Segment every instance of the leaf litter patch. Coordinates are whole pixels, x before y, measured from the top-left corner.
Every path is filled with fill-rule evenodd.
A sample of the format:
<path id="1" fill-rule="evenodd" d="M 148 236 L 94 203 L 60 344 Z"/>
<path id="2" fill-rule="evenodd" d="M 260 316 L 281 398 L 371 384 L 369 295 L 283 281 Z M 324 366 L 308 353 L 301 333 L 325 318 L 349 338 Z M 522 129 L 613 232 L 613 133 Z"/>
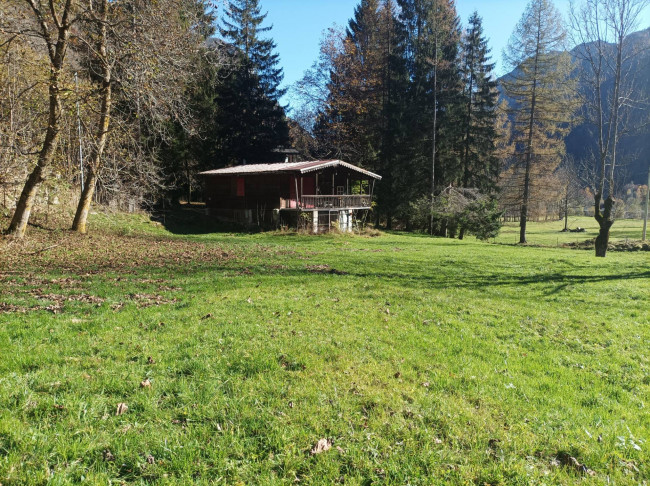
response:
<path id="1" fill-rule="evenodd" d="M 309 273 L 322 274 L 345 275 L 349 273 L 344 271 L 333 268 L 326 264 L 322 264 L 320 265 L 307 265 L 305 268 Z"/>

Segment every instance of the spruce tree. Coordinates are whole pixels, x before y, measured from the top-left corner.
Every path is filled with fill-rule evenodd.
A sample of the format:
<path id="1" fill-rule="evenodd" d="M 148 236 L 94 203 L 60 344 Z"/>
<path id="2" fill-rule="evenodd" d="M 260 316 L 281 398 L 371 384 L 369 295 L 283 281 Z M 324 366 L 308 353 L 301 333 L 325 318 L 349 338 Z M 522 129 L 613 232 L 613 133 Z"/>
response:
<path id="1" fill-rule="evenodd" d="M 475 188 L 486 194 L 494 191 L 498 175 L 498 160 L 495 155 L 496 127 L 498 95 L 496 79 L 493 74 L 494 64 L 489 62 L 490 49 L 483 34 L 482 19 L 475 11 L 469 19 L 469 23 L 462 41 L 462 72 L 464 88 L 464 110 L 462 119 L 463 143 L 461 158 L 462 178 L 460 184 L 465 188 Z"/>
<path id="2" fill-rule="evenodd" d="M 272 40 L 260 37 L 265 33 L 270 31 L 272 27 L 262 27 L 266 14 L 261 13 L 261 7 L 258 0 L 231 0 L 226 15 L 222 20 L 223 25 L 220 29 L 221 36 L 231 47 L 235 68 L 220 88 L 218 102 L 220 108 L 217 125 L 222 128 L 219 145 L 223 163 L 261 162 L 268 161 L 272 150 L 278 146 L 286 144 L 288 140 L 288 126 L 283 108 L 278 101 L 286 92 L 280 88 L 284 73 L 279 66 L 279 56 L 274 52 L 276 45 Z"/>
<path id="3" fill-rule="evenodd" d="M 310 86 L 320 79 L 324 70 L 328 70 L 328 81 L 324 83 L 327 95 L 313 130 L 324 157 L 342 158 L 382 174 L 384 178 L 377 191 L 378 205 L 375 215 L 385 217 L 389 225 L 392 218 L 391 210 L 398 201 L 394 191 L 394 178 L 398 176 L 403 137 L 406 127 L 400 124 L 399 117 L 403 95 L 407 87 L 407 75 L 403 61 L 403 52 L 400 47 L 394 0 L 361 0 L 344 33 L 332 31 L 322 40 L 321 61 L 301 80 L 301 87 Z"/>
<path id="4" fill-rule="evenodd" d="M 403 214 L 407 219 L 411 213 L 411 203 L 425 196 L 429 198 L 432 207 L 436 191 L 455 180 L 458 166 L 463 132 L 458 129 L 462 98 L 462 86 L 458 61 L 459 54 L 460 24 L 453 0 L 397 0 L 401 10 L 400 17 L 404 36 L 403 43 L 410 80 L 405 110 L 410 136 L 405 145 L 409 152 L 410 166 L 403 173 L 401 188 L 406 198 Z M 433 220 L 428 224 L 433 231 Z"/>
<path id="5" fill-rule="evenodd" d="M 409 79 L 406 67 L 402 25 L 397 18 L 397 9 L 394 0 L 385 0 L 380 10 L 381 26 L 380 46 L 383 54 L 381 93 L 382 114 L 380 131 L 381 137 L 377 171 L 383 178 L 377 189 L 377 199 L 376 224 L 379 225 L 380 219 L 385 219 L 387 228 L 391 230 L 396 207 L 404 200 L 398 184 L 400 174 L 408 164 L 408 159 L 403 148 L 408 141 L 407 136 L 410 128 L 404 115 L 406 106 L 405 102 Z"/>

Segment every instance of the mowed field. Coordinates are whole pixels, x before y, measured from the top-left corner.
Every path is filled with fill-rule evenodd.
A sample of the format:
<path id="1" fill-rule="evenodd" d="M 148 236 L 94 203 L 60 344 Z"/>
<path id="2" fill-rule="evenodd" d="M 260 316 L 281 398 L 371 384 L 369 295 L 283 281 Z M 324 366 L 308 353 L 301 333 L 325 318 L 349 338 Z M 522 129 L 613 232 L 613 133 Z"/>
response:
<path id="1" fill-rule="evenodd" d="M 612 253 L 605 259 L 596 259 L 591 251 L 514 246 L 393 234 L 372 237 L 210 233 L 188 228 L 173 234 L 142 216 L 98 215 L 92 217 L 89 237 L 31 228 L 27 242 L 0 241 L 0 484 L 130 484 L 442 484 L 640 484 L 650 479 L 650 257 L 648 253 Z M 546 237 L 555 247 L 556 229 L 548 229 Z"/>
<path id="2" fill-rule="evenodd" d="M 568 229 L 585 228 L 585 233 L 562 232 L 564 219 L 544 222 L 529 222 L 527 226 L 527 240 L 529 245 L 555 247 L 570 244 L 581 243 L 587 240 L 593 240 L 597 237 L 599 230 L 598 224 L 593 217 L 569 217 Z M 631 240 L 641 241 L 643 229 L 643 220 L 626 219 L 628 220 L 616 220 L 609 234 L 612 242 Z M 494 242 L 513 245 L 519 242 L 519 222 L 510 222 L 505 225 Z"/>

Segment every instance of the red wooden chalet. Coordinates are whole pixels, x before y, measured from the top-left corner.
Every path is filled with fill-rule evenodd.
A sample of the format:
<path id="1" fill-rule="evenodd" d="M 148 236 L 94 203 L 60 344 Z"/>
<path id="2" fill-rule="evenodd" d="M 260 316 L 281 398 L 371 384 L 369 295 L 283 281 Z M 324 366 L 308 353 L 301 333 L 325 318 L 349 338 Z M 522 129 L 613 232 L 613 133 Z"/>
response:
<path id="1" fill-rule="evenodd" d="M 381 180 L 381 176 L 340 160 L 311 161 L 242 165 L 199 173 L 205 184 L 205 200 L 209 213 L 221 219 L 262 226 L 285 225 L 297 226 L 308 225 L 316 232 L 336 224 L 341 231 L 351 231 L 354 221 L 361 213 L 370 210 L 376 180 Z"/>

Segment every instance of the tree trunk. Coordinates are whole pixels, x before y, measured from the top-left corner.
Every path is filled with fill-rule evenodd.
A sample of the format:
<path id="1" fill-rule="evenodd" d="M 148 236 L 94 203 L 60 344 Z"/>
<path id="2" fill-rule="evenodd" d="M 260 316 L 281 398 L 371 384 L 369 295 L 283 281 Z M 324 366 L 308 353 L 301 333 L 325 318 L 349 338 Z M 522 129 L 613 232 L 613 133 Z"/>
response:
<path id="1" fill-rule="evenodd" d="M 599 233 L 596 239 L 595 244 L 596 257 L 606 257 L 607 253 L 608 246 L 610 233 L 611 224 L 605 223 L 604 225 L 600 225 Z"/>
<path id="2" fill-rule="evenodd" d="M 99 58 L 102 68 L 102 75 L 100 120 L 97 128 L 96 143 L 88 169 L 85 186 L 78 204 L 72 227 L 72 230 L 83 234 L 87 233 L 87 219 L 95 190 L 97 179 L 101 166 L 103 153 L 107 142 L 110 122 L 112 103 L 112 68 L 109 62 L 107 51 L 107 16 L 108 0 L 102 0 L 101 18 L 98 19 L 101 33 L 98 46 Z"/>
<path id="3" fill-rule="evenodd" d="M 39 185 L 44 179 L 44 173 L 53 160 L 57 145 L 60 128 L 61 109 L 60 102 L 60 75 L 65 59 L 71 26 L 69 19 L 76 5 L 76 0 L 67 0 L 64 5 L 60 20 L 54 10 L 54 4 L 50 1 L 51 13 L 55 17 L 56 33 L 55 41 L 51 35 L 50 24 L 43 14 L 32 1 L 28 2 L 41 29 L 40 35 L 46 43 L 50 62 L 49 97 L 49 106 L 48 125 L 44 141 L 35 167 L 26 181 L 7 233 L 21 239 L 25 233 Z"/>
<path id="4" fill-rule="evenodd" d="M 646 242 L 647 234 L 647 228 L 649 212 L 650 202 L 650 168 L 649 166 L 648 177 L 648 184 L 646 192 L 646 200 L 644 216 L 644 223 L 643 227 L 642 240 Z"/>
<path id="5" fill-rule="evenodd" d="M 520 214 L 520 236 L 519 243 L 523 244 L 527 243 L 526 237 L 527 221 L 530 187 L 531 158 L 529 152 L 527 156 L 526 166 L 525 173 L 524 186 L 523 199 Z"/>
<path id="6" fill-rule="evenodd" d="M 93 164 L 88 167 L 84 188 L 79 202 L 77 208 L 72 228 L 72 230 L 83 234 L 87 233 L 87 220 L 95 190 L 97 178 Z"/>
<path id="7" fill-rule="evenodd" d="M 34 169 L 28 178 L 23 189 L 11 222 L 7 232 L 8 234 L 17 238 L 21 238 L 24 236 L 29 220 L 34 201 L 38 190 L 38 186 L 43 180 L 42 175 L 42 167 L 48 164 L 39 164 Z"/>
<path id="8" fill-rule="evenodd" d="M 434 72 L 433 93 L 434 97 L 433 104 L 433 118 L 432 141 L 432 162 L 431 185 L 431 197 L 430 218 L 429 225 L 430 223 L 429 234 L 433 237 L 434 214 L 435 198 L 435 181 L 436 173 L 435 175 L 436 163 L 436 154 L 437 146 L 436 148 L 437 110 L 437 84 L 438 62 L 438 41 L 437 34 L 436 32 L 435 45 L 435 67 Z"/>
<path id="9" fill-rule="evenodd" d="M 604 211 L 600 213 L 600 198 L 598 194 L 596 196 L 596 211 L 595 218 L 599 224 L 599 233 L 595 242 L 595 249 L 596 257 L 606 257 L 610 235 L 610 230 L 614 222 L 613 217 L 613 213 L 615 202 L 611 196 L 606 199 L 604 205 Z"/>
<path id="10" fill-rule="evenodd" d="M 49 97 L 49 113 L 48 126 L 44 142 L 38 158 L 37 163 L 28 178 L 23 189 L 7 233 L 17 238 L 22 238 L 25 233 L 38 189 L 38 185 L 44 180 L 44 170 L 51 164 L 56 150 L 60 126 L 61 110 L 59 96 L 59 70 L 54 68 L 50 76 Z"/>

